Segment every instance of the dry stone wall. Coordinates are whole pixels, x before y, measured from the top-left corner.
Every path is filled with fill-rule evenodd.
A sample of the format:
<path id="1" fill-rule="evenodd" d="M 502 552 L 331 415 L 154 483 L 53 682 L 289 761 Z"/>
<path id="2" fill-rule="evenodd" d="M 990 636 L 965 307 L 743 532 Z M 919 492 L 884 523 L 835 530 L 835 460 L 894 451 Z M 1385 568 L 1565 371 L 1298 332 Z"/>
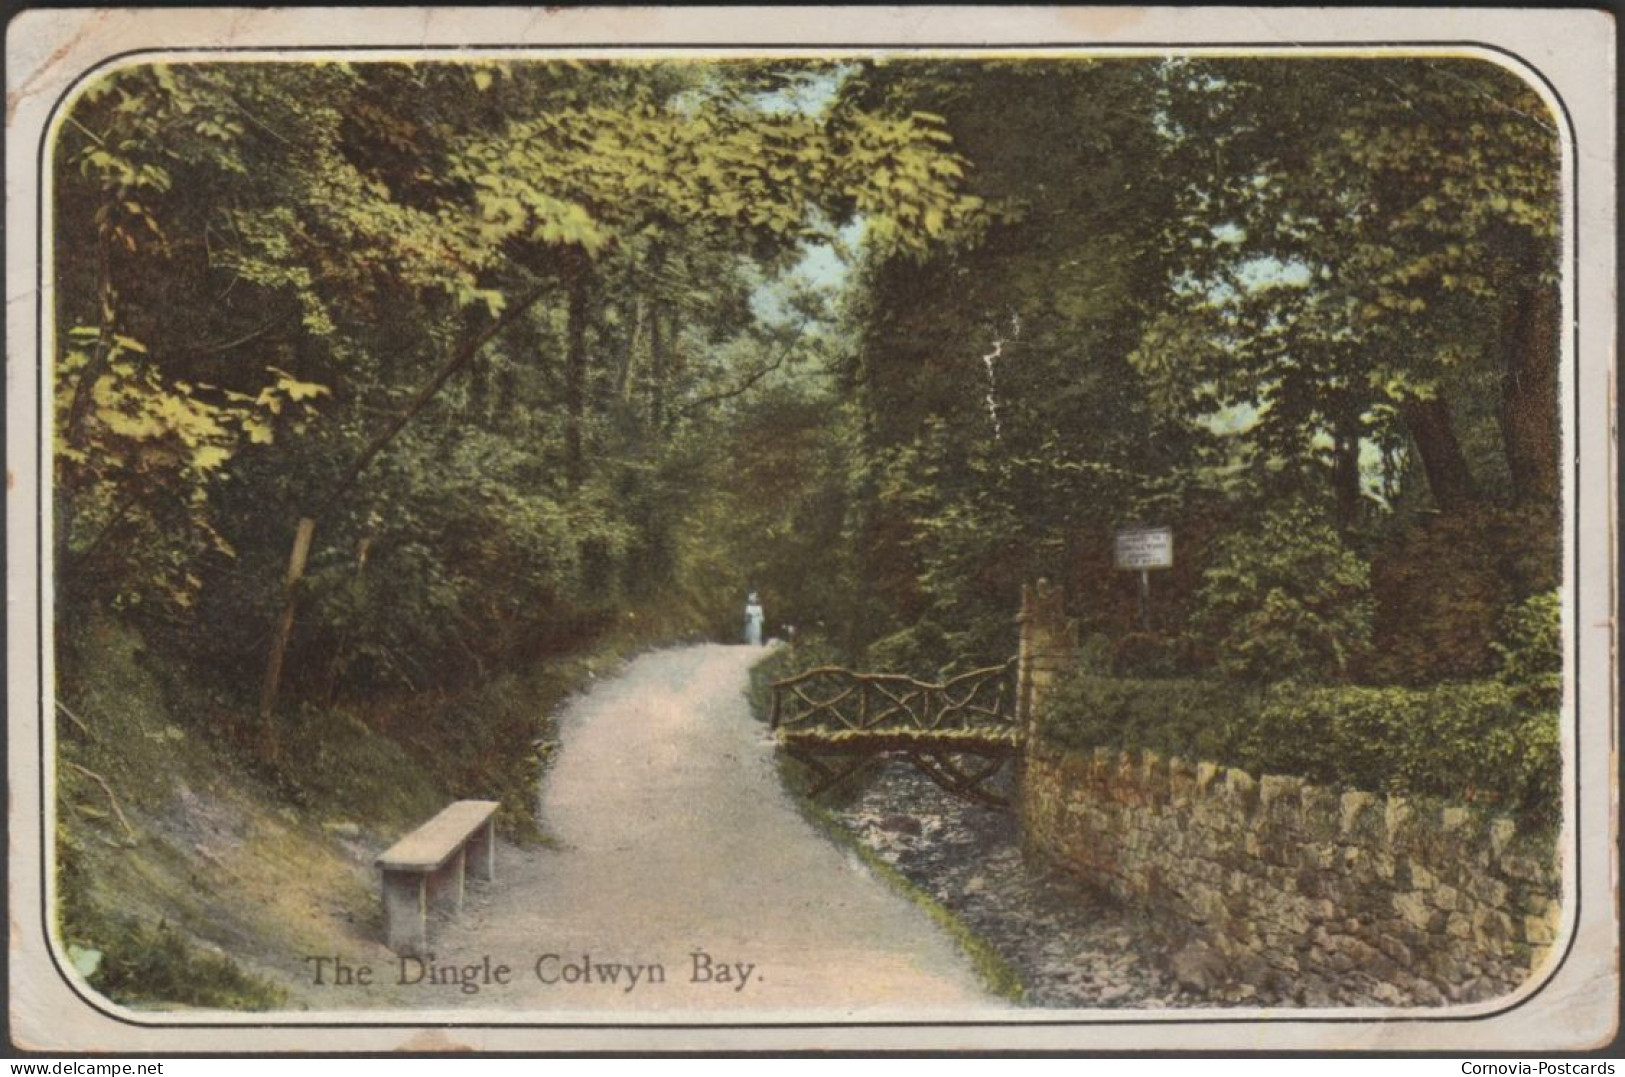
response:
<path id="1" fill-rule="evenodd" d="M 1512 992 L 1538 967 L 1558 934 L 1560 875 L 1551 840 L 1520 835 L 1512 822 L 1456 806 L 1425 805 L 1405 798 L 1323 789 L 1289 777 L 1254 778 L 1243 771 L 1114 749 L 1077 750 L 1029 738 L 1022 805 L 1029 849 L 1144 909 L 1169 936 L 1174 971 L 1187 991 L 1213 1000 L 1290 1002 L 1305 1005 L 1439 1005 L 1488 999 Z"/>

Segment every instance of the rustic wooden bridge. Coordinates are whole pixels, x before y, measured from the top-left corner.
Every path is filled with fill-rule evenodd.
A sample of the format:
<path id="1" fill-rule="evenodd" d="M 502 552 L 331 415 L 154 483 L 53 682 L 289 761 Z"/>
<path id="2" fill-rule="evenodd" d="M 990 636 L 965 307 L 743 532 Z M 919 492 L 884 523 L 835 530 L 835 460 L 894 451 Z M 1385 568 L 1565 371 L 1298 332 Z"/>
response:
<path id="1" fill-rule="evenodd" d="M 806 765 L 815 776 L 809 795 L 818 795 L 886 760 L 904 760 L 953 795 L 990 806 L 1007 807 L 1010 799 L 991 788 L 990 783 L 1021 750 L 1021 726 L 1018 720 L 1017 659 L 1002 664 L 970 671 L 939 684 L 897 674 L 857 672 L 839 667 L 818 667 L 773 683 L 770 722 L 784 751 Z"/>

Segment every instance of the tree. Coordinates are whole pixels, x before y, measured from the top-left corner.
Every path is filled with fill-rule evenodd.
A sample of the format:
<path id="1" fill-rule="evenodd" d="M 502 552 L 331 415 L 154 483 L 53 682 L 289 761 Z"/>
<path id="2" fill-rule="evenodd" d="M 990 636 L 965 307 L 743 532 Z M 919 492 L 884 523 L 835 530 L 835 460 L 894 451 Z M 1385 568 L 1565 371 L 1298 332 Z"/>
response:
<path id="1" fill-rule="evenodd" d="M 194 633 L 197 650 L 234 667 L 279 600 L 272 589 L 294 520 L 321 518 L 306 582 L 290 571 L 282 624 L 302 592 L 317 618 L 292 660 L 308 693 L 313 668 L 343 669 L 374 684 L 412 668 L 411 652 L 466 651 L 475 669 L 501 657 L 436 634 L 389 631 L 382 593 L 365 581 L 401 571 L 434 594 L 432 617 L 469 623 L 484 587 L 449 569 L 453 562 L 500 564 L 531 540 L 557 570 L 517 576 L 548 636 L 602 615 L 634 586 L 651 595 L 672 583 L 682 500 L 684 428 L 768 385 L 787 360 L 780 330 L 756 326 L 749 295 L 791 261 L 803 243 L 861 212 L 894 251 L 918 252 L 979 228 L 980 204 L 960 191 L 961 168 L 937 125 L 917 116 L 767 108 L 761 88 L 800 78 L 798 69 L 685 65 L 391 64 L 183 65 L 122 70 L 80 98 L 58 150 L 58 249 L 98 254 L 62 259 L 60 396 L 62 548 L 102 567 L 72 575 L 87 610 L 133 592 L 162 550 L 171 627 Z M 528 493 L 477 511 L 444 467 L 482 457 Z M 487 526 L 480 541 L 412 536 L 413 522 L 458 519 L 440 510 L 452 504 Z M 458 425 L 473 410 L 493 423 L 488 435 Z"/>
<path id="2" fill-rule="evenodd" d="M 1271 510 L 1254 527 L 1222 538 L 1198 594 L 1194 627 L 1217 651 L 1219 668 L 1232 677 L 1253 682 L 1347 680 L 1369 645 L 1374 611 L 1370 594 L 1368 566 L 1313 509 L 1299 503 Z"/>
<path id="3" fill-rule="evenodd" d="M 1410 436 L 1437 507 L 1459 512 L 1483 497 L 1457 433 L 1453 396 L 1484 391 L 1483 369 L 1494 370 L 1513 502 L 1553 507 L 1557 490 L 1556 324 L 1558 144 L 1551 114 L 1534 89 L 1495 64 L 1457 60 L 1288 63 L 1202 60 L 1165 68 L 1166 167 L 1180 182 L 1183 222 L 1168 236 L 1174 308 L 1139 352 L 1141 366 L 1181 395 L 1187 415 L 1239 407 L 1256 412 L 1255 438 L 1276 455 L 1330 438 L 1341 503 L 1351 501 L 1358 443 L 1399 422 Z"/>
<path id="4" fill-rule="evenodd" d="M 1197 436 L 1159 424 L 1145 400 L 1141 377 L 1125 362 L 1164 274 L 1155 241 L 1173 204 L 1169 187 L 1144 181 L 1140 162 L 1158 146 L 1152 66 L 1133 62 L 1073 61 L 969 63 L 939 61 L 861 67 L 846 90 L 857 108 L 886 99 L 941 118 L 970 165 L 966 180 L 987 205 L 993 222 L 974 246 L 942 250 L 922 261 L 876 258 L 863 268 L 852 316 L 859 345 L 848 369 L 849 391 L 862 419 L 851 540 L 865 598 L 849 620 L 858 627 L 854 646 L 906 633 L 939 649 L 922 663 L 1005 657 L 1010 647 L 1008 605 L 1025 577 L 1074 578 L 1084 551 L 1109 544 L 1110 528 L 1143 510 L 1140 500 L 1172 469 L 1187 462 Z"/>

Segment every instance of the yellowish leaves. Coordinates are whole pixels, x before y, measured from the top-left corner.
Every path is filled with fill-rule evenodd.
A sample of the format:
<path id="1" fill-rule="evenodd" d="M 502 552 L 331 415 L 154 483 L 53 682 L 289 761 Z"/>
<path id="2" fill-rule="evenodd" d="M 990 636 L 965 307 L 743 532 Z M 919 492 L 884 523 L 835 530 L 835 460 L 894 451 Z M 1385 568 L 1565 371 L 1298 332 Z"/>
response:
<path id="1" fill-rule="evenodd" d="M 201 584 L 188 559 L 202 553 L 234 558 L 235 548 L 212 526 L 209 491 L 226 476 L 231 461 L 244 446 L 271 443 L 277 431 L 277 415 L 295 428 L 329 388 L 275 367 L 266 368 L 271 380 L 257 395 L 164 378 L 140 341 L 120 335 L 106 334 L 107 353 L 93 367 L 91 345 L 103 343 L 103 334 L 91 327 L 73 327 L 65 337 L 84 346 L 69 346 L 57 365 L 55 384 L 55 464 L 68 520 L 66 528 L 70 548 L 89 548 L 112 528 L 156 527 L 156 506 L 166 501 L 180 512 L 161 524 L 171 541 L 175 519 L 181 519 L 191 554 L 165 544 L 143 587 L 126 590 L 122 601 L 139 602 L 142 594 L 185 608 L 194 601 Z M 82 379 L 94 370 L 87 415 L 74 431 L 66 429 Z"/>
<path id="2" fill-rule="evenodd" d="M 58 457 L 68 465 L 96 461 L 103 468 L 120 459 L 139 471 L 165 460 L 179 461 L 182 472 L 191 471 L 193 483 L 220 469 L 244 442 L 266 445 L 274 439 L 273 419 L 291 402 L 308 412 L 311 401 L 331 392 L 326 386 L 298 378 L 279 368 L 267 367 L 274 380 L 254 396 L 181 381 L 165 383 L 153 366 L 136 362 L 131 356 L 146 353 L 145 346 L 130 337 L 114 336 L 115 344 L 90 391 L 90 432 L 83 447 L 58 438 Z M 77 383 L 90 361 L 84 352 L 70 348 L 59 365 L 57 389 L 59 422 L 65 420 Z M 140 446 L 172 445 L 174 452 L 155 454 Z"/>
<path id="3" fill-rule="evenodd" d="M 242 430 L 253 444 L 270 444 L 274 439 L 274 429 L 269 421 L 255 416 L 249 416 L 242 419 L 240 425 Z"/>
<path id="4" fill-rule="evenodd" d="M 471 287 L 467 287 L 457 290 L 456 299 L 459 307 L 464 308 L 483 303 L 490 318 L 497 318 L 506 307 L 506 298 L 500 290 Z"/>
<path id="5" fill-rule="evenodd" d="M 453 176 L 475 186 L 479 241 L 493 247 L 517 232 L 545 245 L 580 247 L 593 255 L 610 247 L 615 235 L 644 228 L 651 219 L 699 222 L 784 237 L 803 237 L 820 220 L 855 209 L 866 215 L 891 219 L 877 234 L 888 238 L 887 249 L 915 251 L 977 232 L 987 217 L 981 202 L 960 189 L 967 164 L 944 146 L 950 141 L 941 117 L 926 112 L 901 117 L 851 112 L 825 121 L 798 115 L 719 110 L 698 114 L 644 100 L 617 107 L 594 106 L 553 111 L 514 122 L 499 134 L 468 140 L 450 162 Z"/>
<path id="6" fill-rule="evenodd" d="M 276 376 L 276 389 L 287 396 L 291 401 L 298 402 L 330 394 L 328 387 L 312 382 L 301 381 L 290 374 L 276 367 L 266 367 L 268 371 Z"/>
<path id="7" fill-rule="evenodd" d="M 222 465 L 230 457 L 230 453 L 223 447 L 216 445 L 206 445 L 201 447 L 193 454 L 192 465 L 199 473 L 206 473 L 212 471 Z"/>

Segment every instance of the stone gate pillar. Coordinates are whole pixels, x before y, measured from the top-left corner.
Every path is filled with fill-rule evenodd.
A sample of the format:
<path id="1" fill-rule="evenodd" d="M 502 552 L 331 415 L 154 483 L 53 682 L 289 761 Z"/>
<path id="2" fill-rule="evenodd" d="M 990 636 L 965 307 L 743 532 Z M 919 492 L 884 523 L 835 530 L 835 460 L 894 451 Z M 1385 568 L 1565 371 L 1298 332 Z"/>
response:
<path id="1" fill-rule="evenodd" d="M 1023 585 L 1022 606 L 1019 616 L 1018 686 L 1018 717 L 1027 743 L 1031 745 L 1044 706 L 1059 679 L 1072 668 L 1076 642 L 1076 626 L 1066 619 L 1063 608 L 1064 590 L 1041 579 L 1034 585 Z"/>
<path id="2" fill-rule="evenodd" d="M 1037 788 L 1031 778 L 1041 750 L 1036 729 L 1058 682 L 1072 667 L 1076 643 L 1076 628 L 1063 614 L 1063 590 L 1041 579 L 1034 585 L 1023 585 L 1019 627 L 1017 716 L 1023 739 L 1021 754 L 1018 758 L 1018 787 L 1014 801 L 1019 805 L 1023 851 L 1032 857 L 1038 848 L 1032 832 L 1033 820 L 1043 816 L 1041 799 L 1047 791 Z"/>

